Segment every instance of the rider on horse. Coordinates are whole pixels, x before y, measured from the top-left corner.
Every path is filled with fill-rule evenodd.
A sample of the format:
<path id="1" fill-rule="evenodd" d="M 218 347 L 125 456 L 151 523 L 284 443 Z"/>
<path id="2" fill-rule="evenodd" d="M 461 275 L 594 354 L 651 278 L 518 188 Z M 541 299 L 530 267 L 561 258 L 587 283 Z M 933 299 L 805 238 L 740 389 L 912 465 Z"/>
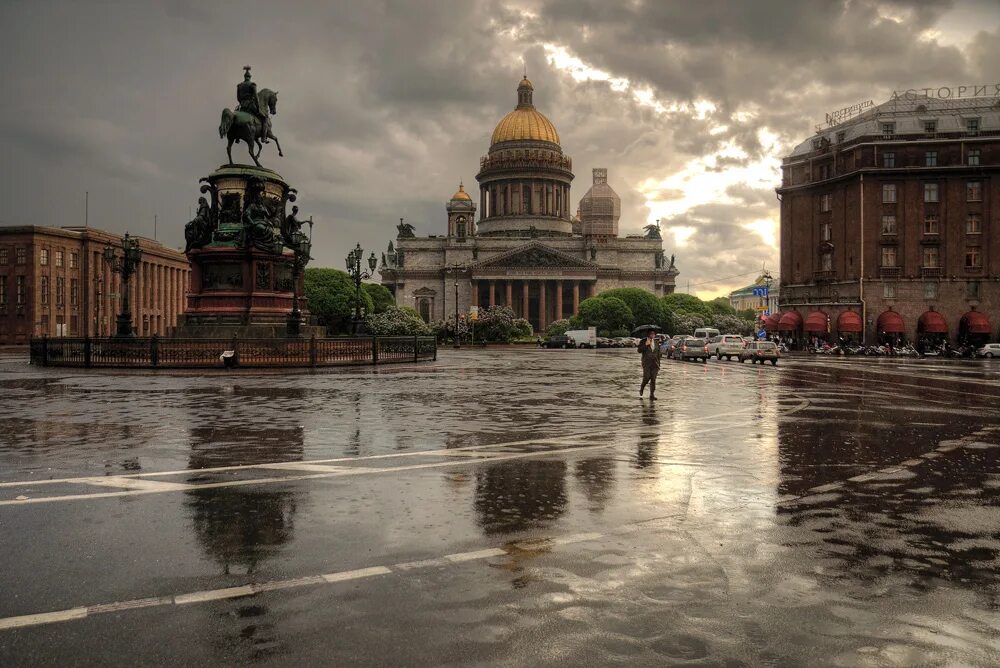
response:
<path id="1" fill-rule="evenodd" d="M 268 143 L 268 136 L 270 129 L 270 120 L 260 107 L 257 91 L 257 84 L 251 81 L 250 66 L 244 66 L 245 73 L 243 82 L 238 84 L 236 93 L 238 104 L 235 111 L 242 111 L 250 114 L 257 118 L 261 125 L 261 137 L 263 143 Z"/>

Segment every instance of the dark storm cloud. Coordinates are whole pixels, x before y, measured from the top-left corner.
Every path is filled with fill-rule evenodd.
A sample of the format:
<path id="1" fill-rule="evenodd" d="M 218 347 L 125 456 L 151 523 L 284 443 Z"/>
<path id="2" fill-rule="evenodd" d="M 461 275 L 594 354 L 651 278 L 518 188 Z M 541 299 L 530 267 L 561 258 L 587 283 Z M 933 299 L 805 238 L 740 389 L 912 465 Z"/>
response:
<path id="1" fill-rule="evenodd" d="M 638 233 L 649 214 L 639 184 L 661 182 L 693 161 L 734 145 L 747 154 L 715 156 L 716 170 L 751 164 L 774 150 L 761 144 L 758 129 L 766 125 L 785 148 L 805 138 L 825 111 L 862 99 L 885 97 L 894 88 L 996 78 L 997 36 L 996 5 L 934 2 L 624 2 L 585 0 L 477 0 L 457 2 L 209 3 L 188 1 L 154 3 L 7 2 L 0 5 L 0 79 L 4 82 L 0 107 L 0 223 L 82 224 L 84 191 L 90 190 L 91 224 L 149 235 L 156 212 L 162 241 L 177 246 L 197 195 L 197 180 L 226 159 L 216 130 L 222 108 L 232 106 L 242 64 L 251 64 L 258 84 L 280 91 L 275 128 L 287 157 L 268 147 L 262 159 L 299 188 L 302 213 L 315 215 L 317 263 L 336 266 L 355 241 L 380 251 L 402 215 L 423 234 L 443 233 L 443 206 L 461 178 L 474 191 L 474 176 L 495 122 L 512 107 L 523 61 L 536 88 L 535 104 L 555 122 L 575 169 L 574 198 L 587 191 L 592 167 L 606 167 L 623 201 L 622 233 Z M 695 230 L 677 254 L 684 284 L 751 269 L 777 256 L 763 244 L 747 250 L 747 224 L 775 213 L 773 194 L 757 182 L 729 188 L 727 202 L 698 206 L 666 222 Z M 622 93 L 599 81 L 577 81 L 548 63 L 543 44 L 557 45 L 589 65 L 630 81 L 634 88 Z M 919 39 L 917 35 L 953 15 L 973 16 L 966 49 Z M 649 87 L 657 99 L 680 109 L 660 114 L 631 97 L 635 87 Z M 698 116 L 683 105 L 707 99 L 716 109 Z M 677 200 L 665 186 L 656 196 Z M 245 160 L 245 149 L 237 146 L 233 157 Z"/>

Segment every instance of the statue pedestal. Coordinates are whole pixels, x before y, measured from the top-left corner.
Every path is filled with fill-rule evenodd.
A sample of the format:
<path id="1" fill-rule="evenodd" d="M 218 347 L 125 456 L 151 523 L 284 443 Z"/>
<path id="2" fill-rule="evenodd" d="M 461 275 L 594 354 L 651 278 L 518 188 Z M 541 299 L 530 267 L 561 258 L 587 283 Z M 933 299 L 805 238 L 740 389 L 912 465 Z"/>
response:
<path id="1" fill-rule="evenodd" d="M 185 309 L 171 335 L 178 338 L 282 338 L 288 335 L 288 320 L 293 310 L 293 275 L 294 253 L 283 246 L 279 227 L 285 216 L 285 203 L 295 199 L 295 193 L 275 171 L 241 165 L 221 167 L 203 181 L 202 192 L 210 196 L 214 227 L 187 252 L 192 271 Z M 301 326 L 299 336 L 324 336 L 323 327 Z M 303 278 L 299 275 L 298 295 L 303 295 Z M 267 211 L 265 218 L 254 211 Z M 307 319 L 308 313 L 303 310 L 302 317 Z"/>

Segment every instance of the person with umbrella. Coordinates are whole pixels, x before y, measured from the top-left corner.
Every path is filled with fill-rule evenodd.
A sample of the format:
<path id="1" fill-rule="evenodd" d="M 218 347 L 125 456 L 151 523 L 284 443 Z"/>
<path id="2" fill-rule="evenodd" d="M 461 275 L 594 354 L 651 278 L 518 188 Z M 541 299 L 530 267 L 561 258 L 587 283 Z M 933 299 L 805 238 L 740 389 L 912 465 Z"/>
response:
<path id="1" fill-rule="evenodd" d="M 632 335 L 644 337 L 638 346 L 638 351 L 641 356 L 643 371 L 643 376 L 639 394 L 642 396 L 646 386 L 650 385 L 650 399 L 655 400 L 656 377 L 659 371 L 662 354 L 656 338 L 656 333 L 660 328 L 654 325 L 644 325 L 633 330 Z"/>

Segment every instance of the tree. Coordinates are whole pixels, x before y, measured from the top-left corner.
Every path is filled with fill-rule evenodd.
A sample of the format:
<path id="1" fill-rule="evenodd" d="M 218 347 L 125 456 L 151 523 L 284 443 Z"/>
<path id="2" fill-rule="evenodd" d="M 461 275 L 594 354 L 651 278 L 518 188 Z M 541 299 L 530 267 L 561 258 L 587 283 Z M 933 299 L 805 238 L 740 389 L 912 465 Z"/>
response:
<path id="1" fill-rule="evenodd" d="M 529 321 L 523 318 L 518 318 L 513 321 L 514 333 L 514 338 L 527 338 L 533 336 L 533 328 Z"/>
<path id="2" fill-rule="evenodd" d="M 560 319 L 551 323 L 548 328 L 547 333 L 549 337 L 562 335 L 571 328 L 571 321 L 568 319 Z"/>
<path id="3" fill-rule="evenodd" d="M 383 312 L 370 314 L 365 321 L 367 328 L 372 334 L 382 336 L 409 336 L 426 335 L 431 332 L 430 327 L 411 309 L 407 309 L 394 306 L 390 306 Z"/>
<path id="4" fill-rule="evenodd" d="M 736 311 L 731 305 L 727 297 L 718 297 L 704 304 L 712 314 L 719 315 L 735 315 Z"/>
<path id="5" fill-rule="evenodd" d="M 696 296 L 682 293 L 672 293 L 661 298 L 662 307 L 666 312 L 677 314 L 683 313 L 705 315 L 709 314 L 709 310 L 703 301 Z"/>
<path id="6" fill-rule="evenodd" d="M 661 324 L 664 311 L 661 301 L 652 293 L 640 288 L 620 288 L 606 291 L 597 296 L 601 298 L 607 298 L 611 297 L 620 299 L 628 306 L 633 315 L 633 320 L 629 323 L 630 327 L 646 324 Z"/>
<path id="7" fill-rule="evenodd" d="M 365 283 L 362 287 L 371 299 L 373 312 L 377 314 L 385 312 L 390 307 L 394 305 L 395 301 L 391 292 L 384 286 L 374 283 Z"/>
<path id="8" fill-rule="evenodd" d="M 349 322 L 354 313 L 357 295 L 354 283 L 346 272 L 330 268 L 306 268 L 304 272 L 304 292 L 309 311 L 314 315 L 319 316 L 330 330 L 343 332 L 349 330 Z M 372 311 L 372 299 L 363 289 L 361 295 L 361 306 L 367 313 Z"/>
<path id="9" fill-rule="evenodd" d="M 633 320 L 633 315 L 627 304 L 622 300 L 616 297 L 598 297 L 587 298 L 579 304 L 579 317 L 585 327 L 595 326 L 599 332 L 606 335 L 612 331 L 627 328 Z"/>

